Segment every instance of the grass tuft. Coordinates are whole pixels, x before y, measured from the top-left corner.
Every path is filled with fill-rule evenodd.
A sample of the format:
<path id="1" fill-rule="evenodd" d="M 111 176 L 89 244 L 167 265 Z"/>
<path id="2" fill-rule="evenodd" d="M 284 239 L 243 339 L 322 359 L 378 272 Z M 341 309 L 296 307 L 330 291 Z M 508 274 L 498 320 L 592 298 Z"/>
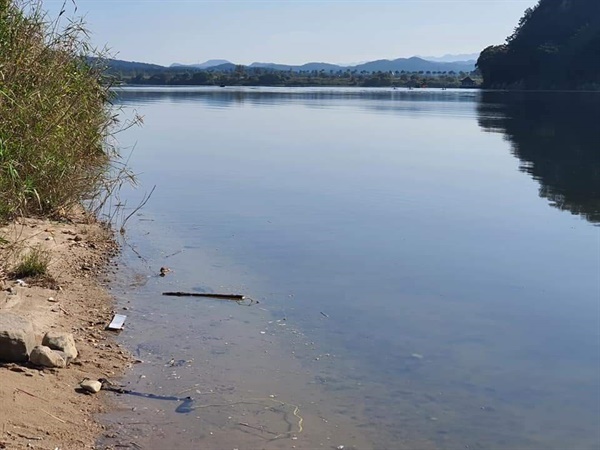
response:
<path id="1" fill-rule="evenodd" d="M 48 272 L 48 267 L 50 263 L 51 259 L 49 251 L 44 249 L 40 245 L 33 247 L 24 255 L 20 261 L 14 268 L 11 275 L 15 278 L 32 278 L 46 276 Z"/>

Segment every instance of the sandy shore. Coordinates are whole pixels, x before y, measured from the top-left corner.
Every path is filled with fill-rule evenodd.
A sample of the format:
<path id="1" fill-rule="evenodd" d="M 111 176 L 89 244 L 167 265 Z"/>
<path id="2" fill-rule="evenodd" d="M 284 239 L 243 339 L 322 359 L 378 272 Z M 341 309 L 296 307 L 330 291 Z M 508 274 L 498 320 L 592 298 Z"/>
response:
<path id="1" fill-rule="evenodd" d="M 109 232 L 97 223 L 87 223 L 82 216 L 69 222 L 62 223 L 45 220 L 23 219 L 0 229 L 0 236 L 9 241 L 0 251 L 0 262 L 15 254 L 13 244 L 17 241 L 17 248 L 39 245 L 51 252 L 50 275 L 53 279 L 40 282 L 25 280 L 27 286 L 21 286 L 4 272 L 0 272 L 0 314 L 10 312 L 25 317 L 33 323 L 37 344 L 41 343 L 43 335 L 50 330 L 70 332 L 74 335 L 79 357 L 66 368 L 56 369 L 39 369 L 29 365 L 8 364 L 0 363 L 0 449 L 19 449 L 24 448 L 73 450 L 94 448 L 97 437 L 105 430 L 93 417 L 105 409 L 103 398 L 111 393 L 86 394 L 76 391 L 82 379 L 115 378 L 134 362 L 129 354 L 114 342 L 114 333 L 104 329 L 115 313 L 113 299 L 104 286 L 110 279 L 111 271 L 117 270 L 111 260 L 118 250 Z"/>

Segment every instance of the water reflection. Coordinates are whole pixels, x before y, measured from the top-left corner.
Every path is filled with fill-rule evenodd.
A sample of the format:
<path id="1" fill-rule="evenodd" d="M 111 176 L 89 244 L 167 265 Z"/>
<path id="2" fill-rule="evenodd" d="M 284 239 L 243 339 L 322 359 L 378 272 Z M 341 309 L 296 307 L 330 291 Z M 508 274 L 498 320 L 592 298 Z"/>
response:
<path id="1" fill-rule="evenodd" d="M 132 101 L 138 104 L 161 102 L 185 103 L 191 101 L 222 107 L 229 107 L 247 103 L 252 105 L 261 104 L 279 104 L 287 102 L 308 102 L 318 100 L 360 100 L 393 101 L 458 102 L 471 103 L 478 95 L 477 91 L 429 89 L 410 90 L 406 89 L 374 88 L 363 89 L 357 88 L 268 88 L 262 87 L 244 88 L 240 87 L 230 88 L 196 87 L 172 88 L 152 87 L 134 88 L 130 87 L 117 90 L 120 103 Z"/>
<path id="2" fill-rule="evenodd" d="M 595 224 L 600 223 L 600 129 L 598 125 L 600 118 L 600 93 L 517 93 L 483 92 L 478 106 L 479 124 L 486 131 L 503 133 L 512 145 L 512 153 L 521 160 L 520 170 L 530 175 L 540 183 L 539 195 L 548 200 L 552 206 L 582 217 Z"/>

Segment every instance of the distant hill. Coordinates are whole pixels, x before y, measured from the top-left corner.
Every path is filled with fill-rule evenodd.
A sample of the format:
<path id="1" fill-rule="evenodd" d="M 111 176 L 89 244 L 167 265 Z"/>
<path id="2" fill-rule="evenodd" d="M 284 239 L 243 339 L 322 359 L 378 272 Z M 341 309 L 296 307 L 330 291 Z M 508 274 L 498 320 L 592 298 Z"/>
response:
<path id="1" fill-rule="evenodd" d="M 312 62 L 301 65 L 285 65 L 273 63 L 264 63 L 256 62 L 249 65 L 250 68 L 265 68 L 273 70 L 288 71 L 329 71 L 333 70 L 333 72 L 351 70 L 373 72 L 383 71 L 414 72 L 423 71 L 472 72 L 475 68 L 475 60 L 468 61 L 448 62 L 436 62 L 430 61 L 417 57 L 401 58 L 393 60 L 381 60 L 368 62 L 352 66 L 344 66 L 320 62 Z"/>
<path id="2" fill-rule="evenodd" d="M 271 63 L 258 62 L 254 62 L 247 66 L 250 68 L 265 68 L 275 70 L 283 70 L 281 71 L 291 70 L 289 69 L 297 66 L 290 66 L 281 64 Z"/>
<path id="3" fill-rule="evenodd" d="M 150 71 L 163 70 L 166 68 L 164 66 L 153 64 L 138 62 L 113 59 L 106 59 L 101 61 L 107 66 L 110 71 Z M 90 61 L 95 62 L 99 60 L 96 58 L 90 58 Z"/>
<path id="4" fill-rule="evenodd" d="M 355 72 L 421 72 L 472 72 L 475 68 L 475 61 L 441 62 L 428 61 L 418 57 L 411 57 L 392 60 L 377 60 L 351 66 L 344 66 L 322 62 L 311 62 L 301 65 L 291 65 L 255 62 L 244 68 L 248 70 L 267 70 L 281 72 L 327 72 L 344 72 L 348 71 Z M 107 60 L 109 71 L 117 73 L 130 72 L 170 72 L 186 70 L 190 71 L 235 72 L 237 65 L 226 60 L 210 60 L 200 64 L 187 65 L 174 63 L 167 67 L 159 65 L 128 61 L 111 59 Z"/>
<path id="5" fill-rule="evenodd" d="M 483 76 L 485 87 L 528 89 L 600 89 L 600 0 L 540 0 L 537 6 L 527 9 L 517 25 L 513 34 L 507 38 L 505 44 L 486 47 L 480 55 L 477 64 Z"/>
<path id="6" fill-rule="evenodd" d="M 429 56 L 421 56 L 417 55 L 418 57 L 428 61 L 437 62 L 474 62 L 479 58 L 480 53 L 471 53 L 469 54 L 447 54 L 443 56 L 439 57 Z"/>
<path id="7" fill-rule="evenodd" d="M 354 69 L 361 71 L 363 70 L 371 72 L 382 71 L 405 71 L 409 72 L 428 71 L 439 71 L 470 72 L 475 70 L 475 63 L 463 62 L 459 62 L 449 63 L 428 61 L 418 57 L 412 57 L 410 58 L 401 58 L 393 60 L 381 60 L 369 62 L 355 66 Z"/>
<path id="8" fill-rule="evenodd" d="M 226 64 L 232 64 L 230 61 L 221 59 L 211 59 L 199 64 L 193 64 L 189 65 L 176 63 L 171 64 L 170 68 L 183 67 L 191 67 L 199 69 L 206 69 Z"/>
<path id="9" fill-rule="evenodd" d="M 201 70 L 216 71 L 220 71 L 227 72 L 235 70 L 236 66 L 237 65 L 230 62 L 226 62 L 218 65 L 208 67 L 208 68 Z"/>
<path id="10" fill-rule="evenodd" d="M 256 62 L 249 65 L 249 67 L 254 68 L 265 68 L 275 70 L 288 71 L 290 70 L 299 72 L 300 71 L 317 71 L 326 70 L 324 71 L 335 70 L 333 71 L 343 70 L 351 67 L 321 62 L 311 62 L 301 65 L 287 65 L 272 63 L 264 63 Z"/>

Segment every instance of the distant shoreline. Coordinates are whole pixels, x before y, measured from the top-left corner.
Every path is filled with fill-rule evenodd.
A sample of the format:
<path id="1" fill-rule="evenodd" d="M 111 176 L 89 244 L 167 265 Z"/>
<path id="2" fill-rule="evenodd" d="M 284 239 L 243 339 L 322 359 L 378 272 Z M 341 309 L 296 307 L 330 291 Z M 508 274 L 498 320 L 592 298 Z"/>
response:
<path id="1" fill-rule="evenodd" d="M 439 87 L 435 86 L 419 87 L 396 86 L 395 89 L 391 86 L 368 86 L 346 85 L 320 85 L 316 84 L 312 85 L 229 85 L 221 86 L 212 84 L 210 85 L 193 85 L 171 84 L 167 85 L 163 84 L 132 84 L 128 83 L 115 86 L 114 89 L 127 88 L 141 88 L 145 87 L 152 88 L 218 88 L 222 89 L 229 88 L 335 88 L 358 89 L 400 90 L 404 91 L 417 90 L 417 91 L 424 90 L 473 90 L 489 92 L 522 93 L 596 93 L 600 92 L 600 87 L 597 89 L 521 89 L 492 88 L 480 86 L 470 87 Z"/>
<path id="2" fill-rule="evenodd" d="M 376 86 L 349 85 L 337 84 L 293 84 L 283 85 L 255 84 L 250 85 L 244 84 L 219 85 L 213 84 L 150 84 L 144 83 L 140 84 L 130 83 L 125 83 L 115 86 L 115 88 L 132 87 L 173 88 L 197 88 L 201 87 L 208 88 L 294 88 L 345 88 L 368 89 L 410 90 L 417 90 L 434 89 L 443 90 L 447 89 L 454 90 L 458 89 L 465 90 L 482 90 L 481 86 L 466 87 L 456 86 Z"/>

